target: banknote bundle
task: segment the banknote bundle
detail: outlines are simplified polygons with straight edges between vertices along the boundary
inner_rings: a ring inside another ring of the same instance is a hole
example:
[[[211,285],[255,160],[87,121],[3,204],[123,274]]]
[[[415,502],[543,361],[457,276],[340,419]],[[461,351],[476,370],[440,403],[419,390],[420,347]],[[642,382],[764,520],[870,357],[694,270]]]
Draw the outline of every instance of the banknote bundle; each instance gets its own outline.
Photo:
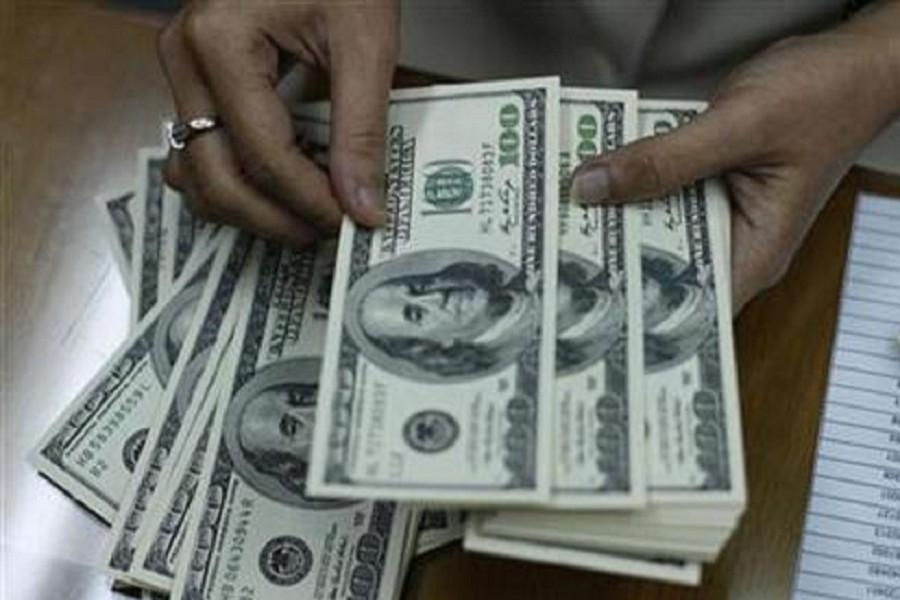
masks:
[[[103,568],[117,584],[185,600],[240,598],[400,597],[405,572],[414,557],[464,538],[467,551],[696,585],[702,562],[714,560],[739,521],[745,502],[743,458],[731,325],[729,218],[726,192],[717,180],[700,181],[642,204],[587,206],[570,196],[572,174],[580,163],[646,136],[661,135],[690,122],[704,109],[700,103],[641,100],[635,91],[563,88],[554,77],[400,90],[391,95],[385,144],[385,225],[371,230],[344,221],[339,238],[305,250],[286,247],[194,217],[185,198],[163,184],[164,150],[140,151],[136,189],[98,202],[131,302],[132,333],[39,441],[31,458],[40,472],[110,526]],[[298,141],[327,169],[330,115],[327,102],[292,106]]]
[[[139,152],[137,189],[98,203],[106,220],[117,263],[132,300],[133,331],[107,363],[44,435],[31,456],[38,470],[110,526],[103,566],[116,586],[146,589],[146,597],[223,598],[243,593],[261,599],[337,597],[394,598],[401,594],[403,574],[414,556],[462,538],[460,512],[432,509],[419,539],[419,508],[391,501],[311,498],[304,490],[335,256],[334,244],[304,251],[288,249],[231,228],[201,222],[192,215],[183,197],[163,184],[164,151],[150,149]]]
[[[626,511],[509,509],[473,514],[464,537],[466,549],[509,557],[609,571],[686,584],[698,584],[701,574],[700,563],[714,560],[736,527],[746,501],[742,443],[731,326],[729,214],[726,193],[720,182],[707,179],[636,207],[639,223],[643,332],[643,445],[646,474],[646,506]],[[703,108],[702,103],[637,101],[638,132],[642,136],[660,135],[692,121]]]

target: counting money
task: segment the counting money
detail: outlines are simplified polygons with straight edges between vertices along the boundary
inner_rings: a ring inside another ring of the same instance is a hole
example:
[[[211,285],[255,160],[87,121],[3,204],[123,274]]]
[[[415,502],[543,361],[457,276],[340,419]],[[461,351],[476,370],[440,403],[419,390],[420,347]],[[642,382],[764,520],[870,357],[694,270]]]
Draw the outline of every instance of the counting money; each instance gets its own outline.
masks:
[[[39,471],[65,490],[106,522],[111,522],[133,474],[148,433],[159,409],[159,404],[189,329],[201,294],[213,262],[211,254],[197,262],[196,270],[187,275],[169,302],[152,310],[110,360],[47,431],[32,454],[32,459]]]
[[[558,506],[589,508],[637,506],[645,502],[643,435],[644,398],[642,386],[643,370],[640,299],[640,225],[636,209],[619,205],[592,206],[577,204],[569,197],[570,176],[579,163],[618,148],[637,137],[637,94],[633,92],[562,88],[560,130],[560,218],[557,314],[555,409],[555,461],[553,503]]]
[[[107,566],[118,580],[126,578],[132,566],[138,532],[150,501],[161,481],[161,475],[166,464],[172,458],[178,440],[185,435],[181,432],[193,424],[194,417],[207,395],[217,363],[230,336],[229,328],[232,323],[229,316],[234,309],[233,299],[240,298],[239,280],[252,243],[252,238],[245,234],[230,239],[220,250],[214,263],[197,311],[198,317],[194,321],[161,402],[159,418],[149,433],[145,450],[142,454],[113,526],[110,538],[112,542],[108,553]]]
[[[331,315],[309,490],[316,495],[430,500],[438,502],[534,502],[548,499],[551,478],[552,392],[557,233],[558,87],[555,78],[413,90],[394,94],[388,113],[386,227],[376,230],[361,229],[346,220],[342,228],[332,306],[341,309]]]
[[[650,497],[653,502],[703,502],[744,506],[745,490],[738,395],[735,373],[727,258],[729,251],[721,246],[725,238],[715,230],[728,226],[727,199],[718,182],[707,180],[691,184],[644,205],[641,212],[644,336],[646,383],[647,439]],[[703,108],[702,104],[664,101],[640,102],[639,114],[642,136],[661,135],[693,120]]]
[[[716,556],[735,525],[745,502],[743,460],[731,325],[727,197],[719,181],[705,179],[640,206],[642,295],[644,337],[647,476],[650,508],[620,514],[597,511],[563,513],[533,510],[504,510],[478,517],[482,538],[473,548],[533,560],[554,556],[559,563],[588,568],[599,565],[591,557],[596,550],[653,556],[666,555],[695,560]],[[695,118],[703,106],[695,103],[639,102],[642,135],[662,135]],[[640,576],[651,577],[653,572],[638,571]]]
[[[202,516],[186,547],[192,555],[180,561],[173,592],[173,599],[223,597],[237,593],[260,600],[287,598],[389,597],[397,586],[408,517],[406,509],[389,502],[358,502],[317,498],[306,495],[305,482],[326,324],[329,276],[333,252],[292,251],[267,243],[256,267],[258,276],[252,301],[242,312],[236,331],[238,357],[223,384],[222,402],[217,411],[200,493]]]

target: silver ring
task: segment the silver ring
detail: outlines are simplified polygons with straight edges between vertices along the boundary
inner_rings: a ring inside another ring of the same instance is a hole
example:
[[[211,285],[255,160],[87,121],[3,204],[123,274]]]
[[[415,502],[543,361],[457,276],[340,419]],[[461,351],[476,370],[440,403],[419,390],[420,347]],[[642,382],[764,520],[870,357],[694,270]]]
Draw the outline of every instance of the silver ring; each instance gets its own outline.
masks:
[[[214,116],[212,117],[198,117],[185,121],[170,121],[166,123],[166,133],[169,145],[174,150],[182,150],[191,141],[197,137],[215,130],[221,128],[223,124],[220,118]]]

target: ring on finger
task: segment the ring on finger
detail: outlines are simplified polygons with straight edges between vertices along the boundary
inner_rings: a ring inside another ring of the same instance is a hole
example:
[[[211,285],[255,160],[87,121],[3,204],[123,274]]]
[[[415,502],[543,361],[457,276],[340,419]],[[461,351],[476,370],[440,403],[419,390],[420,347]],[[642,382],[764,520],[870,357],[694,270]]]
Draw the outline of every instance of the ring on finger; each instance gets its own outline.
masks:
[[[222,120],[216,116],[202,116],[183,121],[173,120],[166,123],[165,127],[166,131],[166,135],[170,148],[174,150],[182,150],[192,141],[198,137],[221,128],[223,124]]]

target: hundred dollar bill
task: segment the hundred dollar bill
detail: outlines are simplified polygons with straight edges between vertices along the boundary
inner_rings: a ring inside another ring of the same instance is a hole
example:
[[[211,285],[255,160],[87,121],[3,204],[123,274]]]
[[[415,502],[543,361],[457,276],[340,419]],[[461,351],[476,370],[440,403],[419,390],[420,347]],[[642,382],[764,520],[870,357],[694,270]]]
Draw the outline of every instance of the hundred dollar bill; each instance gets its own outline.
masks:
[[[389,596],[385,596],[385,600],[400,600],[404,594],[404,583],[412,560],[417,556],[416,550],[418,525],[423,511],[414,505],[404,505],[408,507],[408,517],[406,530],[403,534],[404,538],[401,554],[399,573],[397,577],[397,583],[394,587],[393,593]],[[377,600],[382,600],[380,595]]]
[[[159,415],[148,435],[145,446],[112,527],[107,557],[106,566],[118,580],[126,581],[132,566],[138,532],[151,499],[162,481],[163,470],[168,461],[176,457],[177,442],[186,435],[186,428],[191,426],[209,391],[218,362],[230,338],[231,316],[242,293],[239,283],[253,240],[251,236],[244,234],[230,239],[218,252],[199,302],[199,308],[160,403]]]
[[[550,78],[396,91],[389,106],[386,155],[386,227],[375,230],[359,228],[345,219],[340,238],[331,316],[309,488],[312,495],[409,499],[446,503],[497,501],[515,503],[548,501],[552,476],[553,365],[558,219],[558,81]]]
[[[202,502],[202,515],[186,546],[191,554],[179,561],[172,599],[243,597],[259,600],[289,598],[388,597],[397,586],[409,510],[393,503],[312,498],[304,490],[326,324],[330,264],[334,259],[333,251],[293,251],[268,243],[259,258],[252,300],[241,312],[235,334],[238,356],[231,373],[223,378],[223,403],[217,410],[198,497]]]
[[[233,372],[236,354],[232,336],[230,335],[213,380],[216,385],[211,386],[191,427],[186,429],[184,438],[176,441],[176,458],[167,462],[160,477],[162,484],[150,501],[138,532],[133,561],[129,577],[137,585],[170,593],[174,582],[174,577],[187,535],[195,526],[200,516],[195,500],[217,407],[221,404],[219,396],[226,392],[220,383],[224,373]],[[242,303],[249,300],[249,294],[239,299]],[[249,277],[255,275],[248,269]],[[230,327],[232,335],[235,327]]]
[[[580,513],[569,511],[529,515],[510,511],[500,511],[496,513],[479,514],[479,530],[487,536],[516,539],[541,544],[577,547],[593,551],[623,553],[645,556],[675,556],[686,560],[713,561],[735,528],[735,521],[718,526],[704,523],[700,525],[689,520],[673,523],[651,523],[635,518],[634,511],[595,511]]]
[[[212,265],[212,255],[206,255],[183,280],[170,301],[153,309],[103,368],[47,431],[32,453],[32,459],[38,470],[105,521],[111,522],[121,502],[127,485],[133,474],[150,427],[157,414],[163,394],[192,321],[203,287]]]
[[[164,191],[163,197],[164,211],[164,229],[167,233],[164,239],[163,257],[160,278],[172,285],[179,279],[192,257],[196,257],[196,251],[210,241],[210,234],[216,229],[209,225],[203,220],[193,214],[183,194],[167,187]]]
[[[464,518],[463,511],[447,509],[424,509],[422,513],[417,527],[415,554],[421,555],[461,539],[464,533]]]
[[[163,482],[161,489],[152,498],[138,533],[130,577],[137,585],[171,593],[176,569],[183,550],[186,537],[196,523],[197,513],[194,501],[202,472],[217,404],[221,404],[216,393],[218,388],[211,388],[203,412],[188,433],[183,449],[179,452],[176,460],[167,463],[160,478]],[[228,368],[228,362],[225,358],[223,367]]]
[[[721,182],[711,179],[689,185],[641,207],[642,269],[645,343],[646,443],[650,507],[637,511],[619,514],[598,512],[554,513],[543,511],[505,510],[483,516],[481,524],[486,535],[515,537],[542,543],[581,545],[635,553],[671,553],[677,544],[681,555],[716,554],[735,526],[745,502],[744,466],[731,327],[730,261],[730,227],[727,197]],[[663,134],[694,118],[704,107],[698,103],[640,101],[641,128],[644,135]],[[678,530],[695,527],[682,543],[675,539]]]
[[[728,238],[717,229],[729,227],[727,197],[720,181],[704,179],[642,206],[641,221],[646,412],[647,421],[648,483],[652,503],[702,503],[743,507],[745,500],[745,480],[731,313],[729,249],[722,246]],[[639,122],[642,136],[661,135],[692,121],[705,107],[700,103],[664,101],[640,101]]]
[[[619,205],[590,206],[578,204],[568,197],[572,171],[583,161],[623,146],[637,138],[637,93],[632,91],[562,88],[560,128],[560,218],[556,348],[555,465],[552,504],[562,507],[601,508],[638,506],[646,502],[643,442],[644,414],[640,254],[640,226],[638,208]]]
[[[135,192],[127,192],[111,198],[97,198],[97,204],[104,217],[105,227],[109,234],[110,245],[117,268],[129,294],[131,290],[129,285],[131,281],[131,262],[133,245],[135,240],[135,224],[133,215]]]
[[[165,237],[164,200],[164,170],[166,154],[164,149],[147,149],[139,151],[137,186],[134,215],[136,236],[134,240],[131,265],[132,325],[136,325],[155,306],[165,298],[168,284],[162,277]]]
[[[559,544],[537,543],[523,540],[491,536],[480,530],[477,518],[470,520],[466,527],[464,542],[464,548],[469,551],[528,561],[569,567],[600,572],[695,586],[700,584],[701,567],[699,563],[677,559],[661,558],[651,558],[591,550]]]

